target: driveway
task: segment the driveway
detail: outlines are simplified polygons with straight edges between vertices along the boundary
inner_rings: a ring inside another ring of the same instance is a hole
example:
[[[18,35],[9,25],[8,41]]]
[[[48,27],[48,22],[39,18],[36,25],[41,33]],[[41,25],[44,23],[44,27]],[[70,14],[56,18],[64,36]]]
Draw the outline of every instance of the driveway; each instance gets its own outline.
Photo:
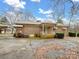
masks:
[[[47,40],[43,39],[39,40],[35,39],[36,40],[28,39],[22,39],[10,38],[12,37],[9,38],[5,37],[3,38],[4,37],[0,38],[0,59],[79,59],[79,39],[77,38],[72,38],[58,39],[49,39]]]

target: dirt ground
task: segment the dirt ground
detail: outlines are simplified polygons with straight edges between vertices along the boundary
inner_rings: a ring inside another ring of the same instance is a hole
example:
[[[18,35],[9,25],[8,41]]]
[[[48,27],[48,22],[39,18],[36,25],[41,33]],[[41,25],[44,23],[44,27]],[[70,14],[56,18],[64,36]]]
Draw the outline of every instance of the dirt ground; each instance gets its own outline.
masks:
[[[79,38],[72,38],[58,39],[49,39],[47,40],[43,39],[39,40],[35,39],[36,40],[28,39],[18,39],[11,37],[0,37],[0,59],[79,59]]]

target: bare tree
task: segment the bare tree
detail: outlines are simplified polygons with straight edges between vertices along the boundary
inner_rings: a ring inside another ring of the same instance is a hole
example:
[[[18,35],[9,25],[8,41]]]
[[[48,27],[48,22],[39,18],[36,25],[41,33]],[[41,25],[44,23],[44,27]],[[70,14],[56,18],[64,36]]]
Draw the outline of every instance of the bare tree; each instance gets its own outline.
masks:
[[[76,22],[76,17],[74,20],[74,16],[77,15],[77,14],[79,10],[79,3],[78,2],[74,2],[71,0],[68,1],[72,4],[72,5],[70,9],[70,15],[71,13],[69,24],[69,28],[70,30],[71,22],[75,20]],[[73,24],[75,25],[74,22]],[[73,27],[75,28],[75,26]],[[75,29],[73,30],[75,31]]]
[[[49,0],[52,2],[51,5],[52,10],[54,11],[52,15],[53,15],[54,19],[57,20],[61,18],[61,19],[66,17],[65,14],[66,13],[67,13],[66,9],[67,11],[66,7],[67,6],[69,6],[71,7],[67,10],[69,11],[68,14],[69,26],[69,28],[70,30],[71,22],[75,20],[74,17],[74,16],[78,14],[79,10],[79,2],[76,2],[72,0]],[[67,4],[68,4],[69,5],[67,5]],[[65,5],[66,5],[66,6],[65,6]]]

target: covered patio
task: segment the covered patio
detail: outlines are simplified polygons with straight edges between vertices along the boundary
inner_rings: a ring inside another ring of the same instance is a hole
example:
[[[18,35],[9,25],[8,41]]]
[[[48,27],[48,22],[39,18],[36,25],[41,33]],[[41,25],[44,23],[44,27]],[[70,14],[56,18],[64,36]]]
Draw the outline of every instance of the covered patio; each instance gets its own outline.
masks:
[[[55,33],[54,30],[55,23],[49,22],[43,22],[42,24],[41,22],[42,30],[42,34],[51,34]]]
[[[9,25],[0,24],[0,34],[5,33],[6,33],[8,26]]]

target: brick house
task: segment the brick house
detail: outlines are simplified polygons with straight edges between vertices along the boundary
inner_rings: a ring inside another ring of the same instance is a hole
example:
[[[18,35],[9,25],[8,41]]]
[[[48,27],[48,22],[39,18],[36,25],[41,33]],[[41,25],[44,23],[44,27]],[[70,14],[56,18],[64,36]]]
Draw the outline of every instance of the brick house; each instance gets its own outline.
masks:
[[[29,21],[25,22],[16,22],[16,26],[14,26],[16,29],[16,33],[29,34],[27,35],[32,34],[41,34],[39,33],[46,34],[50,34],[54,32],[53,29],[55,24],[51,22],[34,22]]]

